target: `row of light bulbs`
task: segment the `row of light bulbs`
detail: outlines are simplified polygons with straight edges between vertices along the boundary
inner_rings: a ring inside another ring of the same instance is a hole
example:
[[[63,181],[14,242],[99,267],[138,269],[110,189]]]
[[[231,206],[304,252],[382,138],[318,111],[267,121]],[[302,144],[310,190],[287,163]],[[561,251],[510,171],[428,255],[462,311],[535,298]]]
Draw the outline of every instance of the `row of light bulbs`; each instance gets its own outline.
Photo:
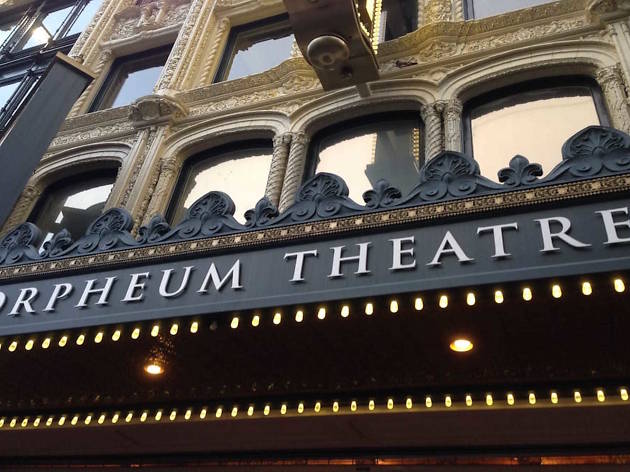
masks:
[[[96,425],[139,422],[144,423],[148,421],[160,422],[167,417],[169,421],[199,419],[199,420],[229,418],[277,415],[300,415],[308,412],[305,402],[300,402],[290,410],[287,403],[274,406],[268,403],[258,407],[252,403],[241,409],[241,405],[235,404],[230,407],[219,405],[211,412],[208,407],[202,407],[195,411],[190,407],[182,412],[176,408],[166,411],[164,409],[120,412],[94,414],[94,413],[50,415],[4,417],[0,418],[0,428],[33,427],[71,426],[97,424]],[[340,401],[332,401],[328,407],[318,400],[311,405],[312,414],[334,414],[338,413],[402,411],[428,409],[438,407],[431,396],[426,396],[419,406],[415,404],[413,398],[409,396],[397,405],[393,397],[387,398],[384,404],[377,405],[376,400],[370,399],[362,403],[352,400],[347,404],[342,405]],[[481,406],[491,407],[500,403],[490,393],[486,393]],[[594,401],[602,405],[607,399],[604,389],[600,388],[595,391]],[[442,408],[449,409],[457,406],[452,395],[444,395]],[[619,397],[624,403],[630,399],[627,387],[619,387],[618,392]],[[533,391],[527,394],[527,404],[534,406],[541,402]],[[572,402],[579,405],[585,400],[580,390],[574,390]],[[547,399],[554,406],[561,401],[556,391],[551,391]],[[505,404],[512,407],[516,404],[515,394],[508,392],[505,397]],[[470,407],[474,406],[473,397],[467,393],[463,398],[463,406]]]
[[[616,293],[623,293],[626,289],[625,283],[622,278],[618,277],[613,280],[613,288]],[[580,285],[581,293],[585,296],[590,296],[593,292],[593,287],[590,281],[582,281]],[[563,296],[562,286],[555,282],[551,287],[551,295],[558,300]],[[533,291],[531,287],[526,286],[522,288],[521,295],[524,301],[529,302],[533,300]],[[400,309],[400,302],[395,297],[388,301],[390,313],[396,314]],[[438,305],[442,310],[449,307],[449,296],[441,293],[438,297]],[[419,296],[414,298],[413,303],[415,311],[422,311],[425,307],[425,300]],[[466,304],[473,307],[477,302],[477,297],[474,291],[468,291],[466,295]],[[93,338],[93,342],[99,345],[105,338],[105,329],[98,329]],[[365,303],[363,311],[365,315],[370,316],[375,313],[375,304],[369,301]],[[278,310],[273,313],[272,321],[275,326],[283,322],[283,310]],[[498,289],[494,291],[494,302],[501,305],[505,300],[505,296],[502,290]],[[326,306],[318,306],[316,313],[317,320],[324,320],[328,314]],[[39,345],[43,349],[47,349],[53,345],[53,336],[45,336]],[[56,344],[63,349],[71,340],[69,335],[63,334],[58,339]],[[250,322],[252,327],[259,327],[263,315],[254,312]],[[297,309],[293,318],[298,324],[305,320],[305,313],[303,309]],[[87,340],[86,333],[79,333],[73,341],[78,346],[82,346]],[[195,320],[190,322],[188,328],[190,333],[194,334],[198,332],[200,327],[200,322]],[[340,317],[345,318],[350,317],[350,305],[344,303],[340,310]],[[115,342],[120,340],[123,334],[122,328],[116,328],[111,335],[111,340]],[[33,337],[24,342],[24,349],[29,351],[36,347],[36,341]],[[231,319],[230,328],[237,329],[241,324],[241,318],[238,314]],[[180,330],[179,322],[173,322],[168,331],[170,335],[177,335]],[[151,337],[158,337],[161,327],[159,323],[155,323],[151,328],[150,333]],[[135,340],[141,336],[141,327],[137,326],[131,330],[130,338]],[[15,339],[8,343],[8,352],[15,352],[19,346],[19,340]],[[0,351],[5,343],[0,342]],[[212,324],[216,327],[216,323]]]

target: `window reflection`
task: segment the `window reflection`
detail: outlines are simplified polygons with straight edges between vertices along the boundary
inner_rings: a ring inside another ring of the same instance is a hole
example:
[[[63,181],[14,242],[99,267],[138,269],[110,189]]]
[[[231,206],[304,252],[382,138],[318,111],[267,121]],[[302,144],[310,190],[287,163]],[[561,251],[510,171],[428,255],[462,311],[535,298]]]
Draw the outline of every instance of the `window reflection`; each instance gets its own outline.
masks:
[[[344,178],[350,190],[350,198],[358,202],[362,202],[362,195],[365,191],[373,188],[378,180],[385,179],[404,193],[410,190],[419,183],[419,170],[423,160],[422,133],[419,120],[413,117],[399,119],[387,118],[373,118],[363,123],[359,122],[336,126],[331,130],[326,130],[313,140],[312,157],[316,163],[315,171],[332,173]]]
[[[527,92],[496,100],[471,110],[472,146],[475,158],[479,163],[482,174],[488,178],[498,180],[497,174],[500,169],[507,167],[510,159],[517,154],[523,155],[533,162],[540,163],[546,175],[561,160],[561,147],[568,138],[587,126],[601,124],[590,87],[565,87],[559,88]]]
[[[417,29],[418,11],[418,0],[383,0],[381,10],[379,33],[379,42],[391,40],[397,38]]]
[[[195,158],[183,171],[182,178],[174,205],[172,222],[176,224],[184,218],[187,209],[198,199],[210,191],[221,191],[229,195],[235,203],[235,218],[241,222],[245,222],[244,213],[255,206],[264,194],[272,156],[272,147],[266,143],[253,143],[245,148],[239,149],[221,148]]]
[[[102,213],[106,201],[111,191],[115,177],[114,170],[101,171],[98,176],[93,174],[76,176],[71,180],[64,180],[48,188],[29,220],[33,222],[41,229],[45,242],[49,240],[58,232],[65,228],[69,231],[74,239],[81,237],[85,232],[90,223],[96,219]]]
[[[73,23],[72,26],[66,35],[68,36],[80,33],[87,27],[101,5],[103,0],[91,0],[83,9],[77,18]]]
[[[12,33],[16,25],[16,22],[10,22],[8,23],[4,23],[0,24],[0,45],[2,45],[9,37]]]
[[[468,16],[471,18],[483,18],[508,12],[542,4],[547,3],[553,0],[468,0]]]
[[[11,83],[0,85],[0,110],[5,106],[19,85],[19,82],[15,82]]]

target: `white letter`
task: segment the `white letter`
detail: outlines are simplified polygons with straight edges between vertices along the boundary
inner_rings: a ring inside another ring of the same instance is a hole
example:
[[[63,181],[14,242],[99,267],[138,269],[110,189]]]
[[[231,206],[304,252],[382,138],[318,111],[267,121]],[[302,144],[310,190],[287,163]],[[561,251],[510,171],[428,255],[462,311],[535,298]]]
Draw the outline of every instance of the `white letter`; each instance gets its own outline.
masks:
[[[603,244],[613,244],[630,242],[630,238],[620,238],[617,233],[616,227],[623,227],[630,228],[630,220],[627,219],[623,221],[615,222],[613,219],[613,213],[619,213],[628,216],[628,207],[621,208],[599,211],[594,212],[600,214],[603,220],[608,240]]]
[[[555,247],[553,243],[553,238],[557,237],[569,245],[578,248],[592,246],[589,244],[585,244],[566,234],[571,229],[571,223],[569,219],[564,217],[553,217],[549,218],[539,219],[535,220],[540,224],[544,248],[539,252],[549,252],[559,250],[559,248]],[[550,224],[551,221],[560,223],[562,227],[560,231],[556,233],[551,233]]]
[[[503,229],[508,228],[518,230],[518,224],[515,222],[506,224],[483,227],[478,227],[477,232],[477,236],[484,232],[492,231],[493,233],[495,253],[492,257],[495,258],[506,257],[512,254],[505,252],[503,234]]]
[[[464,252],[458,243],[453,236],[450,231],[447,231],[432,261],[426,265],[433,266],[441,265],[440,259],[443,254],[455,254],[460,262],[469,262],[475,260],[468,257]]]
[[[405,255],[414,256],[414,247],[402,250],[402,243],[407,242],[414,243],[414,235],[409,237],[392,239],[388,240],[391,241],[393,245],[393,252],[392,267],[390,267],[390,270],[396,270],[411,269],[416,267],[416,262],[415,257],[412,262],[405,264],[402,263],[402,256]]]
[[[290,282],[299,282],[304,281],[303,274],[303,268],[305,256],[309,255],[318,256],[317,250],[312,250],[308,251],[303,251],[292,253],[285,253],[284,258],[285,262],[288,258],[295,257],[296,261],[293,276]]]
[[[113,284],[117,277],[107,277],[105,287],[101,289],[94,289],[93,287],[97,279],[86,280],[86,285],[79,302],[75,307],[82,308],[87,306],[87,300],[89,295],[99,293],[101,294],[96,304],[97,305],[108,305],[107,299]]]
[[[55,305],[58,300],[64,299],[68,297],[73,289],[72,284],[68,283],[64,283],[60,284],[55,284],[53,291],[45,308],[42,312],[55,312]]]
[[[220,277],[214,263],[212,263],[205,277],[201,287],[198,291],[198,293],[206,293],[208,290],[208,285],[211,279],[216,290],[220,291],[229,278],[232,278],[231,289],[241,289],[240,280],[240,258],[234,264],[222,280]]]
[[[329,278],[343,277],[341,270],[341,263],[358,260],[358,270],[353,273],[358,275],[370,273],[370,272],[367,268],[367,261],[368,247],[372,243],[368,242],[356,244],[359,246],[359,255],[355,256],[341,257],[342,251],[345,247],[345,246],[332,247],[333,257],[332,269]]]
[[[20,306],[23,306],[27,313],[33,313],[36,311],[32,308],[31,303],[35,298],[37,296],[38,292],[37,288],[30,287],[21,289],[18,297],[12,310],[8,315],[19,315]]]
[[[144,295],[143,291],[145,286],[145,282],[138,283],[139,278],[141,277],[149,279],[150,275],[148,271],[143,273],[137,273],[131,274],[131,279],[127,290],[125,296],[121,301],[124,302],[140,301],[143,299]],[[135,295],[135,291],[140,288],[140,293],[137,295]]]
[[[185,272],[183,276],[182,281],[179,287],[176,291],[172,292],[167,292],[167,288],[169,283],[171,274],[175,269],[162,270],[163,274],[160,285],[159,289],[159,293],[162,297],[169,298],[179,296],[185,289],[188,283],[189,278],[192,270],[195,266],[188,266],[184,267]]]
[[[0,310],[3,307],[6,301],[6,295],[5,293],[0,291]]]

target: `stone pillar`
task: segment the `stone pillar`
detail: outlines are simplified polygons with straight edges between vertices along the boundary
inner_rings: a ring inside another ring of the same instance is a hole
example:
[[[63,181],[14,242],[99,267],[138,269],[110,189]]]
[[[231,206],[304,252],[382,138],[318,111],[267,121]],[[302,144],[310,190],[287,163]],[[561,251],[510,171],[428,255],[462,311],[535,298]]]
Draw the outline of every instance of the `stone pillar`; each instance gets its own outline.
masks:
[[[147,225],[151,218],[157,214],[163,214],[165,210],[172,190],[175,184],[181,166],[175,157],[171,156],[162,161],[160,167],[159,176],[150,198],[148,206],[142,218],[142,224]],[[176,224],[179,222],[172,222]]]
[[[105,74],[102,73],[108,68],[113,61],[114,58],[112,50],[106,49],[101,52],[96,68],[94,70],[97,77],[94,81],[92,81],[76,101],[68,115],[68,117],[74,117],[85,111],[84,108],[88,108],[86,102],[88,97],[92,96],[94,92],[100,88],[105,79]]]
[[[292,136],[290,150],[288,158],[287,169],[280,197],[279,210],[283,211],[293,204],[298,190],[303,178],[304,171],[306,163],[307,151],[309,139],[304,133],[294,133]]]
[[[204,58],[205,65],[200,78],[200,85],[209,85],[212,81],[216,70],[218,69],[221,58],[220,52],[223,51],[227,42],[231,24],[229,18],[226,17],[221,19],[218,23],[212,36],[213,39],[207,57]]]
[[[4,234],[14,227],[26,221],[37,201],[43,192],[43,188],[36,184],[29,183],[27,184],[2,229],[2,234]]]
[[[596,70],[596,79],[600,86],[604,95],[606,101],[612,124],[612,126],[625,132],[630,134],[630,117],[628,107],[628,100],[625,86],[619,66],[620,65],[614,65]]]
[[[289,154],[290,146],[292,139],[292,133],[286,133],[275,136],[273,140],[273,155],[265,193],[265,195],[275,206],[279,205],[282,188],[287,166],[287,162]]]
[[[425,134],[425,160],[427,161],[436,156],[443,150],[442,119],[438,103],[434,103],[421,106],[421,116],[424,122]]]
[[[444,138],[445,150],[460,152],[462,151],[462,113],[463,107],[461,101],[455,98],[445,102],[443,114],[444,124]]]
[[[464,1],[467,1],[465,0],[453,0],[453,5],[452,9],[453,13],[453,21],[463,21],[465,20],[464,9]]]
[[[625,18],[607,25],[607,31],[615,45],[620,62],[621,71],[623,75],[625,83],[630,83],[630,29]]]

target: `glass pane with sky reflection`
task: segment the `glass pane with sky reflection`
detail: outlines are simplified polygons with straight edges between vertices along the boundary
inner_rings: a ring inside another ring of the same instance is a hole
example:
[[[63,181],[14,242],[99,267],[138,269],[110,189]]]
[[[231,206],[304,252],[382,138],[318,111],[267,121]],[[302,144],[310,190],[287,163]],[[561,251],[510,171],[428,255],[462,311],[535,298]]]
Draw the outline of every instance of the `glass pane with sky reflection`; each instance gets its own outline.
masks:
[[[483,18],[525,8],[542,4],[547,3],[553,0],[473,0],[474,12],[474,18]]]
[[[290,57],[291,49],[294,38],[292,33],[282,37],[271,39],[266,39],[250,44],[247,38],[238,38],[235,49],[234,57],[226,80],[231,80],[262,72],[278,65]]]

